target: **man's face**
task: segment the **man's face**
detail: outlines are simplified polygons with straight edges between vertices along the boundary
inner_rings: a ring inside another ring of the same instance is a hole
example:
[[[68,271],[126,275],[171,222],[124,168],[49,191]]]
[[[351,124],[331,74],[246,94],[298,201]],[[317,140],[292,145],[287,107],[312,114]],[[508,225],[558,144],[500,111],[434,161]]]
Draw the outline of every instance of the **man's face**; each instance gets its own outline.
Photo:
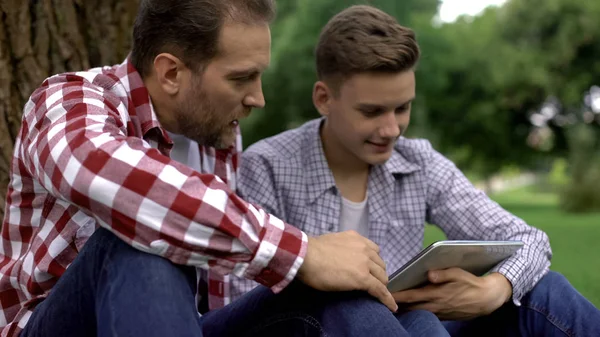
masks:
[[[226,22],[222,29],[218,47],[218,54],[199,73],[193,73],[189,79],[182,88],[182,94],[177,101],[175,109],[175,117],[178,127],[178,133],[196,141],[200,144],[220,148],[227,148],[235,144],[236,129],[240,119],[248,116],[252,108],[261,108],[265,105],[261,83],[261,75],[270,63],[270,31],[267,24],[255,25],[247,25],[240,23]]]
[[[329,96],[326,103],[318,110],[327,117],[324,130],[333,141],[337,143],[337,147],[345,155],[349,156],[371,165],[382,164],[390,158],[395,141],[403,134],[409,124],[411,108],[411,103],[415,96],[415,81],[414,70],[397,73],[363,73],[352,76],[341,84],[338,95],[332,95],[330,90],[324,90]]]

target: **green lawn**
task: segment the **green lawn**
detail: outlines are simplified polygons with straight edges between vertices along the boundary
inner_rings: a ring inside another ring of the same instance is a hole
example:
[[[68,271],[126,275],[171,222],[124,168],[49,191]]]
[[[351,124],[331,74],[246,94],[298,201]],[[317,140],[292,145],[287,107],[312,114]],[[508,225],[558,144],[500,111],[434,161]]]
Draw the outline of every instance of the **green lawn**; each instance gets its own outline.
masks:
[[[551,269],[559,272],[566,276],[574,286],[578,290],[600,309],[600,213],[592,214],[570,214],[560,211],[557,206],[557,199],[554,195],[535,193],[528,188],[495,195],[493,198],[509,211],[525,220],[529,224],[539,228],[546,232],[550,238],[553,254]],[[425,235],[425,246],[435,241],[444,239],[444,234],[436,227],[428,226]]]

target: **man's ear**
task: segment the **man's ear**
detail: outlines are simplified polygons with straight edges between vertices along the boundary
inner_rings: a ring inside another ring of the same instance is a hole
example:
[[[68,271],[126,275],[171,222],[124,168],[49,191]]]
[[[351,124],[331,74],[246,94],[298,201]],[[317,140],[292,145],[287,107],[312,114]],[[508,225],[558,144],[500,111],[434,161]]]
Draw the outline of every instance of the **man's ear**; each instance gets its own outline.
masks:
[[[313,87],[313,93],[312,97],[313,99],[313,103],[315,107],[319,112],[323,116],[329,116],[329,105],[333,97],[333,93],[331,89],[325,82],[321,81],[317,81]]]
[[[180,91],[185,70],[187,69],[181,60],[175,56],[169,53],[161,53],[154,58],[154,68],[158,84],[162,88],[164,92],[170,95],[175,95]]]

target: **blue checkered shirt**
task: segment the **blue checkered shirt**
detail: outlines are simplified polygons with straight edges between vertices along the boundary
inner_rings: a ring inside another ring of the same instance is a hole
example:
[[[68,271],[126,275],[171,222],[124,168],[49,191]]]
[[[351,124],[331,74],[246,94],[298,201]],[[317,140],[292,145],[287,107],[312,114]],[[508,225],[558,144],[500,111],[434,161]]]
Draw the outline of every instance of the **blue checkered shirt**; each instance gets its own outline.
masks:
[[[369,238],[380,246],[382,256],[390,273],[402,266],[422,249],[424,232],[426,222],[440,227],[450,240],[521,240],[526,244],[517,254],[495,267],[494,271],[501,273],[513,284],[513,303],[520,305],[520,299],[548,272],[552,254],[547,235],[506,211],[473,186],[457,167],[449,160],[433,149],[428,141],[403,138],[398,139],[391,157],[385,164],[372,167],[368,183]],[[260,141],[252,145],[242,154],[238,180],[238,193],[248,201],[259,204],[269,212],[298,227],[308,235],[314,236],[339,231],[341,197],[325,158],[319,134],[320,118],[306,123],[300,127]],[[255,282],[232,277],[232,299],[236,298],[256,286]]]

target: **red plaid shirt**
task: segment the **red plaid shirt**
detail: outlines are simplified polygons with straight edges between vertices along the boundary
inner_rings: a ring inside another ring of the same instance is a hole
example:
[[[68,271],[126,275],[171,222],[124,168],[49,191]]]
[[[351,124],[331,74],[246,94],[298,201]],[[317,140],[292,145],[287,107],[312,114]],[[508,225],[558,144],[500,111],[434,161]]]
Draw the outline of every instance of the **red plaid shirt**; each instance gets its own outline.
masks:
[[[211,309],[227,304],[229,300],[228,277],[222,276],[230,273],[260,282],[278,292],[294,278],[306,252],[307,238],[304,233],[238,197],[234,192],[238,150],[221,151],[200,147],[203,174],[169,158],[172,142],[159,124],[140,76],[129,62],[125,60],[124,64],[49,77],[33,94],[25,106],[21,130],[16,140],[2,228],[2,241],[0,247],[0,322],[1,336],[17,336],[27,322],[36,304],[43,300],[74,259],[88,238],[99,225],[106,228],[137,249],[164,257],[178,264],[192,265],[202,269],[209,269],[209,301]]]

